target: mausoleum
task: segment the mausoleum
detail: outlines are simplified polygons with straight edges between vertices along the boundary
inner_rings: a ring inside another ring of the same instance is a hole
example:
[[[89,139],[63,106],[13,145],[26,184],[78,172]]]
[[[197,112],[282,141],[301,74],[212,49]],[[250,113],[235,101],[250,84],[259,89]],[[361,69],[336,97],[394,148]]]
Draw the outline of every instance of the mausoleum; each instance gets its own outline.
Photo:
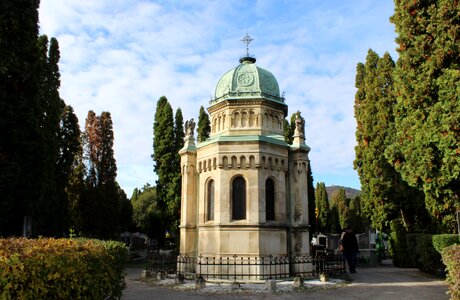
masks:
[[[285,98],[280,93],[278,82],[272,73],[258,66],[254,57],[247,55],[239,60],[240,64],[225,73],[217,82],[214,97],[208,108],[211,124],[210,137],[201,143],[194,140],[194,120],[186,122],[185,146],[180,150],[182,181],[180,236],[180,255],[190,257],[266,257],[270,256],[285,257],[287,261],[294,256],[309,256],[309,232],[307,178],[309,163],[308,154],[310,149],[305,143],[304,122],[299,113],[296,119],[296,127],[292,146],[285,141],[283,126],[288,113],[288,108]]]

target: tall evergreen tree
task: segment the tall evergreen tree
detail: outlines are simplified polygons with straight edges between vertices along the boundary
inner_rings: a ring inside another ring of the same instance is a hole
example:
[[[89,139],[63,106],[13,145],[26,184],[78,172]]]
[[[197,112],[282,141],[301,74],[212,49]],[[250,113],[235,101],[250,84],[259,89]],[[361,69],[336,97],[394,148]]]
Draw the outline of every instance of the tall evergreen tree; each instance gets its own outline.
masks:
[[[339,192],[332,195],[330,205],[330,211],[329,228],[329,232],[332,233],[337,233],[341,232],[342,228],[340,222],[340,211],[339,211],[341,203],[340,204],[341,199],[340,194],[340,189]]]
[[[352,228],[355,233],[362,233],[366,231],[366,229],[369,225],[367,219],[363,213],[362,214],[361,205],[361,197],[359,194],[350,200],[349,205],[350,218],[350,222],[349,226]]]
[[[81,197],[85,188],[83,176],[84,176],[83,155],[80,126],[79,127],[78,119],[71,106],[65,106],[61,119],[59,139],[59,147],[60,149],[59,160],[57,164],[59,193],[63,194],[59,197],[66,197],[69,216],[69,229],[71,227],[78,232],[82,222],[80,212]],[[64,190],[61,190],[62,186]]]
[[[118,232],[119,228],[120,200],[123,196],[126,198],[126,196],[116,181],[117,171],[116,162],[113,149],[114,141],[113,124],[110,112],[102,112],[100,118],[100,153],[98,156],[100,160],[98,165],[99,187],[102,196],[99,201],[101,202],[101,217],[100,228],[102,228],[102,233],[101,237],[106,238],[114,238]]]
[[[171,165],[171,180],[168,184],[167,203],[168,209],[168,213],[170,217],[171,223],[170,231],[175,234],[179,233],[180,210],[181,188],[181,175],[180,158],[179,151],[184,145],[184,131],[182,111],[178,108],[175,115],[173,149],[174,159]]]
[[[325,185],[323,182],[318,182],[316,186],[315,195],[316,206],[318,210],[317,232],[328,233],[330,228],[329,221],[331,214],[330,210],[329,201]]]
[[[356,82],[357,92],[355,98],[355,116],[358,124],[356,132],[357,144],[355,148],[356,156],[354,164],[359,174],[363,192],[361,198],[365,213],[370,216],[373,227],[382,230],[388,230],[390,220],[401,218],[406,225],[406,230],[412,230],[417,221],[415,216],[425,216],[423,201],[423,194],[407,185],[391,164],[387,160],[384,155],[387,148],[395,140],[394,119],[394,101],[393,82],[394,62],[387,52],[381,59],[374,51],[369,50],[365,64],[358,64]],[[419,212],[414,216],[413,211]]]
[[[211,130],[209,116],[206,112],[203,106],[200,106],[198,122],[197,133],[197,140],[198,142],[202,142],[209,138]]]
[[[156,193],[158,201],[158,209],[167,215],[167,230],[174,231],[176,226],[175,219],[172,215],[172,211],[169,210],[170,204],[172,208],[177,195],[173,192],[175,188],[170,185],[178,180],[174,178],[181,169],[177,170],[175,165],[171,164],[178,155],[176,150],[177,144],[175,140],[175,131],[173,113],[171,106],[166,97],[162,96],[158,101],[154,120],[153,133],[154,137],[153,142],[153,153],[152,157],[155,163],[154,169],[158,177],[156,184]]]
[[[110,188],[114,188],[116,181],[117,169],[113,151],[114,141],[113,124],[110,112],[102,112],[99,121],[98,135],[100,136],[98,140],[100,141],[100,145],[97,157],[99,158],[97,164],[98,172],[98,186],[110,186]]]
[[[395,14],[390,18],[398,35],[397,39],[399,56],[395,71],[396,107],[395,115],[396,137],[392,145],[386,152],[386,156],[407,183],[424,191],[426,204],[433,216],[444,224],[447,230],[455,231],[455,210],[460,208],[460,178],[459,174],[460,158],[460,82],[460,21],[459,17],[460,5],[459,1],[440,0],[436,1],[424,1],[396,0],[395,5]]]
[[[57,163],[59,159],[59,140],[60,120],[64,106],[64,103],[59,96],[60,76],[58,64],[60,56],[58,43],[56,39],[52,38],[48,46],[48,38],[45,34],[38,38],[39,58],[39,71],[40,85],[39,94],[41,105],[43,112],[40,118],[40,126],[44,141],[44,169],[42,181],[44,186],[43,195],[39,201],[35,203],[35,208],[33,209],[34,231],[37,233],[48,236],[63,235],[68,228],[67,200],[63,193],[64,187],[58,184],[59,176],[59,172],[57,168]]]
[[[38,30],[38,13],[39,1],[11,0],[0,1],[0,132],[0,187],[0,236],[21,235],[24,216],[31,216],[36,203],[40,201],[43,193],[43,185],[42,181],[44,168],[44,148],[43,133],[40,127],[40,121],[43,111],[40,100],[39,93],[40,86],[38,48],[37,44]]]
[[[347,227],[351,226],[351,217],[349,207],[349,199],[347,199],[345,189],[341,188],[340,188],[338,192],[332,197],[332,202],[336,204],[339,218],[339,224],[341,229],[347,228]]]
[[[131,232],[135,231],[135,229],[133,221],[133,207],[132,202],[128,199],[126,194],[123,189],[121,189],[117,182],[116,187],[117,185],[117,192],[119,196],[119,204],[120,208],[118,224],[119,224],[119,230],[120,232],[131,231]]]

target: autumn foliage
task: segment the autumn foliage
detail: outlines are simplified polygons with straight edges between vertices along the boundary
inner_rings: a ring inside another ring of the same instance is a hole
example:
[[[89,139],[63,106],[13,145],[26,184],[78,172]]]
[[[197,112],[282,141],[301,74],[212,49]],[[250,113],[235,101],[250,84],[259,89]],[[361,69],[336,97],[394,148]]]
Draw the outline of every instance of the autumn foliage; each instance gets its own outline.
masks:
[[[73,239],[54,239],[50,238],[40,239],[10,238],[12,239],[0,239],[0,299],[120,299],[124,285],[124,270],[128,249],[120,242],[105,242],[97,240]]]

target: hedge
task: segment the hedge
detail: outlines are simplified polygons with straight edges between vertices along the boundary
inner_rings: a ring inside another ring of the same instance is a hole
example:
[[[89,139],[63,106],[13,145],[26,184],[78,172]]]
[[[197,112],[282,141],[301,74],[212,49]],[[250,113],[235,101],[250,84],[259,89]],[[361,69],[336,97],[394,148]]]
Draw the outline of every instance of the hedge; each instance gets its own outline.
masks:
[[[451,296],[451,299],[460,299],[460,245],[452,245],[447,247],[442,250],[442,258],[448,272],[446,279],[449,285],[449,292]]]
[[[456,244],[460,244],[460,238],[458,234],[440,234],[438,235],[434,235],[433,238],[433,245],[436,250],[441,254],[442,250],[448,246]]]
[[[46,238],[37,239],[14,238],[10,239],[0,239],[0,300],[19,299],[120,299],[125,286],[124,279],[124,268],[127,258],[128,251],[124,244],[119,242],[78,239],[58,239]]]
[[[442,276],[445,268],[439,251],[436,250],[435,240],[440,242],[436,245],[441,245],[441,243],[446,243],[447,239],[445,238],[436,238],[441,235],[435,235],[427,233],[406,233],[406,232],[401,223],[395,220],[394,222],[390,223],[392,231],[390,235],[390,248],[393,259],[393,264],[398,267],[416,267],[425,272],[440,276]]]

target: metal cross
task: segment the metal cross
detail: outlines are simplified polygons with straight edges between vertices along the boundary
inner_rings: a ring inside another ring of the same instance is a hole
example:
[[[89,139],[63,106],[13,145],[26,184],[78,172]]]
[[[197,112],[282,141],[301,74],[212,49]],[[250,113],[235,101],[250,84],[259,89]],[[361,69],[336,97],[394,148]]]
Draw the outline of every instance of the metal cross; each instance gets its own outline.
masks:
[[[251,38],[247,33],[246,36],[241,40],[245,45],[246,43],[247,56],[249,56],[249,44],[255,39]]]

